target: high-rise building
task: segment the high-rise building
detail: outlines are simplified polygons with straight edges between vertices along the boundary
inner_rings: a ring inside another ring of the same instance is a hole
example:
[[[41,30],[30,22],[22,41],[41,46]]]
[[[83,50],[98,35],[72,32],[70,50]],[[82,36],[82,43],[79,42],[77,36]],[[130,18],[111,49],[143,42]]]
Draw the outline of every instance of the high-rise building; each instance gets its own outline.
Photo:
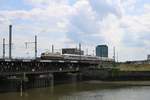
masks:
[[[96,48],[96,56],[103,57],[108,57],[108,46],[106,45],[98,45]]]

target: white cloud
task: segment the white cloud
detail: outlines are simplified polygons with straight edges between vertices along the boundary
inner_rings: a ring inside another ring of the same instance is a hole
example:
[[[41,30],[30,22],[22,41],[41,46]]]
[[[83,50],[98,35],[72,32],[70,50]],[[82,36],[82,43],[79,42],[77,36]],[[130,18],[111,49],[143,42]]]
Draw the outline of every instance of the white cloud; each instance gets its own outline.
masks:
[[[37,7],[46,8],[50,6],[56,6],[63,5],[67,5],[68,4],[68,0],[24,0],[24,2],[33,6],[33,7]]]
[[[40,51],[42,51],[49,48],[49,45],[54,44],[56,45],[56,48],[60,48],[64,47],[75,46],[80,42],[86,45],[83,49],[90,48],[89,53],[93,53],[94,46],[97,44],[107,43],[111,49],[113,45],[116,46],[118,51],[120,55],[121,60],[127,60],[128,58],[132,59],[136,59],[143,58],[143,55],[138,55],[137,58],[135,52],[138,48],[138,54],[144,52],[145,57],[148,51],[140,47],[141,44],[145,48],[149,48],[150,19],[150,15],[149,11],[150,5],[148,4],[143,4],[145,10],[139,15],[130,15],[128,11],[134,11],[136,8],[135,4],[137,4],[136,0],[82,0],[78,0],[72,5],[69,4],[69,0],[24,0],[25,3],[31,5],[33,9],[26,11],[27,10],[0,11],[0,24],[1,22],[0,28],[2,33],[7,33],[9,24],[14,24],[14,34],[17,39],[13,41],[19,43],[28,39],[27,37],[34,37],[34,34],[37,34],[39,37],[39,45]],[[1,36],[5,34],[0,34]],[[109,54],[112,56],[112,53]],[[19,41],[19,37],[21,38]],[[16,44],[19,45],[21,44]]]
[[[34,38],[34,33],[35,34],[37,34],[39,38],[39,48],[43,48],[42,51],[45,48],[48,48],[49,44],[54,44],[59,47],[62,47],[66,38],[65,37],[65,33],[67,30],[67,22],[68,24],[67,17],[69,16],[70,12],[69,6],[65,5],[61,5],[57,6],[53,6],[45,8],[33,8],[33,9],[29,11],[22,10],[6,11],[8,10],[2,11],[0,11],[0,21],[1,23],[0,28],[2,28],[5,35],[7,36],[6,31],[8,34],[8,26],[9,24],[13,24],[13,37],[15,45],[14,52],[15,53],[14,56],[18,56],[15,54],[19,53],[18,54],[23,56],[25,52],[23,52],[25,48],[23,48],[24,42],[27,41],[33,41]],[[31,50],[32,52],[33,54],[33,50]],[[33,37],[33,38],[29,38],[32,37]],[[57,45],[56,43],[57,41]],[[2,30],[1,31],[2,33]],[[16,37],[18,38],[15,38]],[[41,40],[42,39],[44,40]],[[43,45],[44,44],[46,45]]]
[[[150,11],[150,4],[144,4],[144,11],[145,13],[149,13]]]

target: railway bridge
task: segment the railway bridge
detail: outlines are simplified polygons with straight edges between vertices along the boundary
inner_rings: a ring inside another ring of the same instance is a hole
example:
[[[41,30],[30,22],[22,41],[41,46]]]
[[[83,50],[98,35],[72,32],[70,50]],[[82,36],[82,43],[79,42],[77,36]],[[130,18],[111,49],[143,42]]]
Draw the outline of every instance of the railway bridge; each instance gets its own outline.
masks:
[[[20,90],[21,86],[24,89],[30,88],[45,87],[49,86],[60,80],[60,81],[64,81],[70,79],[75,81],[77,80],[81,80],[82,78],[82,73],[86,70],[90,68],[93,68],[99,65],[100,64],[104,63],[104,61],[96,61],[80,60],[52,60],[34,59],[0,59],[0,91],[12,91],[16,90],[16,91]]]
[[[28,74],[48,73],[48,72],[52,73],[65,72],[76,72],[84,69],[89,67],[98,65],[100,63],[97,61],[83,61],[75,60],[77,61],[73,60],[72,61],[70,60],[49,60],[33,59],[0,59],[0,76],[7,75],[13,75],[25,73]]]

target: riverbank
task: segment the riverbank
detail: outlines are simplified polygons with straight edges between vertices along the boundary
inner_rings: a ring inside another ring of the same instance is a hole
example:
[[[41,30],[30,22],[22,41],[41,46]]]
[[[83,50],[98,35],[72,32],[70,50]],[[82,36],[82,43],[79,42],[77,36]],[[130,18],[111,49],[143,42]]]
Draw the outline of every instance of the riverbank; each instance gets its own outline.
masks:
[[[116,63],[116,68],[120,71],[142,71],[140,72],[145,71],[150,71],[150,64],[134,64],[122,63],[118,63],[117,65]]]
[[[96,84],[103,85],[107,85],[110,86],[108,85],[113,86],[150,86],[150,81],[99,81],[96,80],[92,81],[87,81],[84,83]]]

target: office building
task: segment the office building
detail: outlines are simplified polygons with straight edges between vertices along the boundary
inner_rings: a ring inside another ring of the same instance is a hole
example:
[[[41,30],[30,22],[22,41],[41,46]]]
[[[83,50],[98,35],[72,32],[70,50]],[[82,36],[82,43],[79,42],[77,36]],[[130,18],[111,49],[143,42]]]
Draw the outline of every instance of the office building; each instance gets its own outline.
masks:
[[[106,45],[98,45],[96,48],[96,56],[103,57],[108,57],[108,46]]]

